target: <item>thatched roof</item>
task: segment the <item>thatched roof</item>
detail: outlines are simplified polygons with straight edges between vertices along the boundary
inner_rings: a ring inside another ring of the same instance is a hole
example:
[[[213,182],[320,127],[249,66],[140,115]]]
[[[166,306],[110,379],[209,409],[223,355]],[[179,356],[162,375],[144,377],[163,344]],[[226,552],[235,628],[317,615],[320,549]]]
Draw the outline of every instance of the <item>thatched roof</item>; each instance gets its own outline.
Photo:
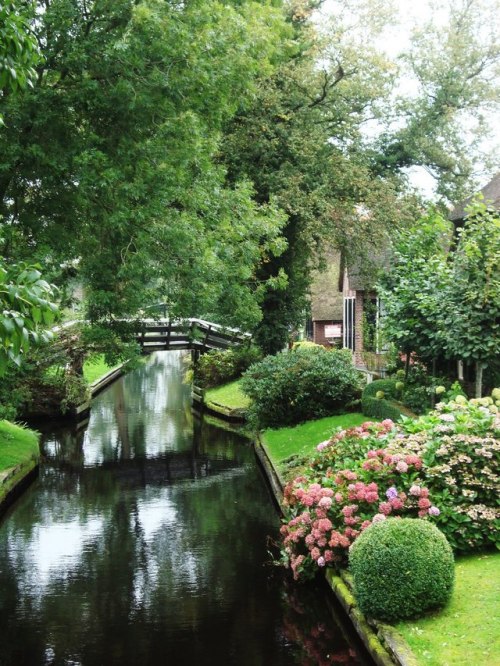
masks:
[[[500,209],[500,172],[483,188],[479,191],[483,196],[485,204],[496,209]],[[465,210],[475,196],[471,196],[461,203],[456,206],[450,214],[449,219],[454,222],[464,219],[466,215]]]
[[[338,321],[342,320],[343,314],[343,295],[338,289],[341,259],[338,252],[331,251],[327,253],[326,258],[327,268],[322,271],[315,271],[311,291],[311,303],[312,319],[318,321]]]
[[[368,256],[355,259],[347,266],[347,271],[349,278],[349,288],[354,291],[369,291],[373,290],[377,278],[377,274],[381,268],[388,267],[390,262],[390,247],[388,246],[384,249],[374,249],[372,253]]]

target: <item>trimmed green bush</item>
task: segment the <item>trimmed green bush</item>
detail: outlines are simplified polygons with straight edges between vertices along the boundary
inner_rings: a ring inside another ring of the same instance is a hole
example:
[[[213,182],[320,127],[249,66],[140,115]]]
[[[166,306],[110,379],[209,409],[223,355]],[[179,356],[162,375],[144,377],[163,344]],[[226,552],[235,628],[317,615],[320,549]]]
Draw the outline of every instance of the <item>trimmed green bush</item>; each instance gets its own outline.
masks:
[[[394,421],[398,421],[402,415],[408,415],[408,413],[403,406],[388,400],[363,396],[362,401],[362,411],[364,415],[374,418],[382,419],[386,419],[388,418]]]
[[[377,392],[382,391],[385,398],[395,398],[399,395],[396,386],[397,382],[393,379],[378,379],[380,380],[375,380],[368,384],[366,386],[363,391],[362,397],[376,397]]]
[[[423,520],[408,518],[390,518],[371,525],[359,536],[350,549],[349,564],[353,577],[355,595],[362,613],[377,619],[390,622],[422,615],[425,611],[445,605],[451,596],[454,579],[454,562],[452,550],[445,536],[432,524]]]
[[[243,390],[253,401],[249,411],[249,416],[255,425],[262,427],[276,427],[295,424],[307,420],[335,414],[346,410],[346,405],[359,395],[360,390],[359,385],[360,378],[352,363],[352,356],[349,350],[327,350],[323,348],[299,348],[264,358],[261,362],[251,366],[243,376],[241,385]]]

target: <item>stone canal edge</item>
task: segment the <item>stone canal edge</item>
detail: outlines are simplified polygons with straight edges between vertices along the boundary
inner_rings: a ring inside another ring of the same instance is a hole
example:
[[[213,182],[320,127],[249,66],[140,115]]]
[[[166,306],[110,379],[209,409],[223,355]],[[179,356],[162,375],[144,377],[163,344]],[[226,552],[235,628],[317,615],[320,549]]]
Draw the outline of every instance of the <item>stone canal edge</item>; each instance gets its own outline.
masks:
[[[366,618],[360,611],[352,592],[352,580],[347,572],[329,568],[325,570],[325,579],[330,588],[348,615],[358,635],[377,666],[418,666],[417,659],[403,637],[393,626]],[[266,476],[268,483],[278,507],[280,507],[283,496],[284,483],[278,472],[274,466],[263,442],[258,436],[254,443],[256,455]]]

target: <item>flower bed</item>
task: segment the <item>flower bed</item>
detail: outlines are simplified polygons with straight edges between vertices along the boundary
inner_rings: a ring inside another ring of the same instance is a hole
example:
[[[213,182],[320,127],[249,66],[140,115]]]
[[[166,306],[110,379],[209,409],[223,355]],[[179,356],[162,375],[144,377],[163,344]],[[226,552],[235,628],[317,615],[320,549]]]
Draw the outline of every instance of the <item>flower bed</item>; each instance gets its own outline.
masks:
[[[320,568],[334,563],[345,564],[349,547],[361,532],[374,522],[385,520],[387,516],[418,517],[433,521],[443,531],[455,551],[462,552],[490,545],[498,539],[499,511],[495,490],[498,485],[499,418],[491,399],[469,402],[460,396],[453,402],[439,405],[435,411],[415,421],[407,419],[396,425],[388,419],[379,424],[367,422],[361,426],[338,432],[329,440],[318,445],[316,455],[311,458],[306,472],[289,483],[285,489],[284,510],[286,521],[281,530],[283,539],[283,559],[292,570],[295,578],[314,573]]]

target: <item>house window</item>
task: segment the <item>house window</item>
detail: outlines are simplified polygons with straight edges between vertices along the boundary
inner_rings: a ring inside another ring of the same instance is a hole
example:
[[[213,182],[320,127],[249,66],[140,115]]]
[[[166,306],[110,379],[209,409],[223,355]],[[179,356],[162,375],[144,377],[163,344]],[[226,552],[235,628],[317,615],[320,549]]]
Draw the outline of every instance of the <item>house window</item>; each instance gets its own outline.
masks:
[[[355,297],[345,297],[343,304],[343,318],[344,322],[343,331],[343,344],[344,348],[348,348],[354,351],[355,347]]]
[[[381,331],[381,320],[383,319],[385,312],[385,307],[383,301],[379,298],[377,298],[377,307],[376,330],[377,334],[376,339],[376,353],[382,353],[387,352],[389,348],[388,342],[384,340]]]

